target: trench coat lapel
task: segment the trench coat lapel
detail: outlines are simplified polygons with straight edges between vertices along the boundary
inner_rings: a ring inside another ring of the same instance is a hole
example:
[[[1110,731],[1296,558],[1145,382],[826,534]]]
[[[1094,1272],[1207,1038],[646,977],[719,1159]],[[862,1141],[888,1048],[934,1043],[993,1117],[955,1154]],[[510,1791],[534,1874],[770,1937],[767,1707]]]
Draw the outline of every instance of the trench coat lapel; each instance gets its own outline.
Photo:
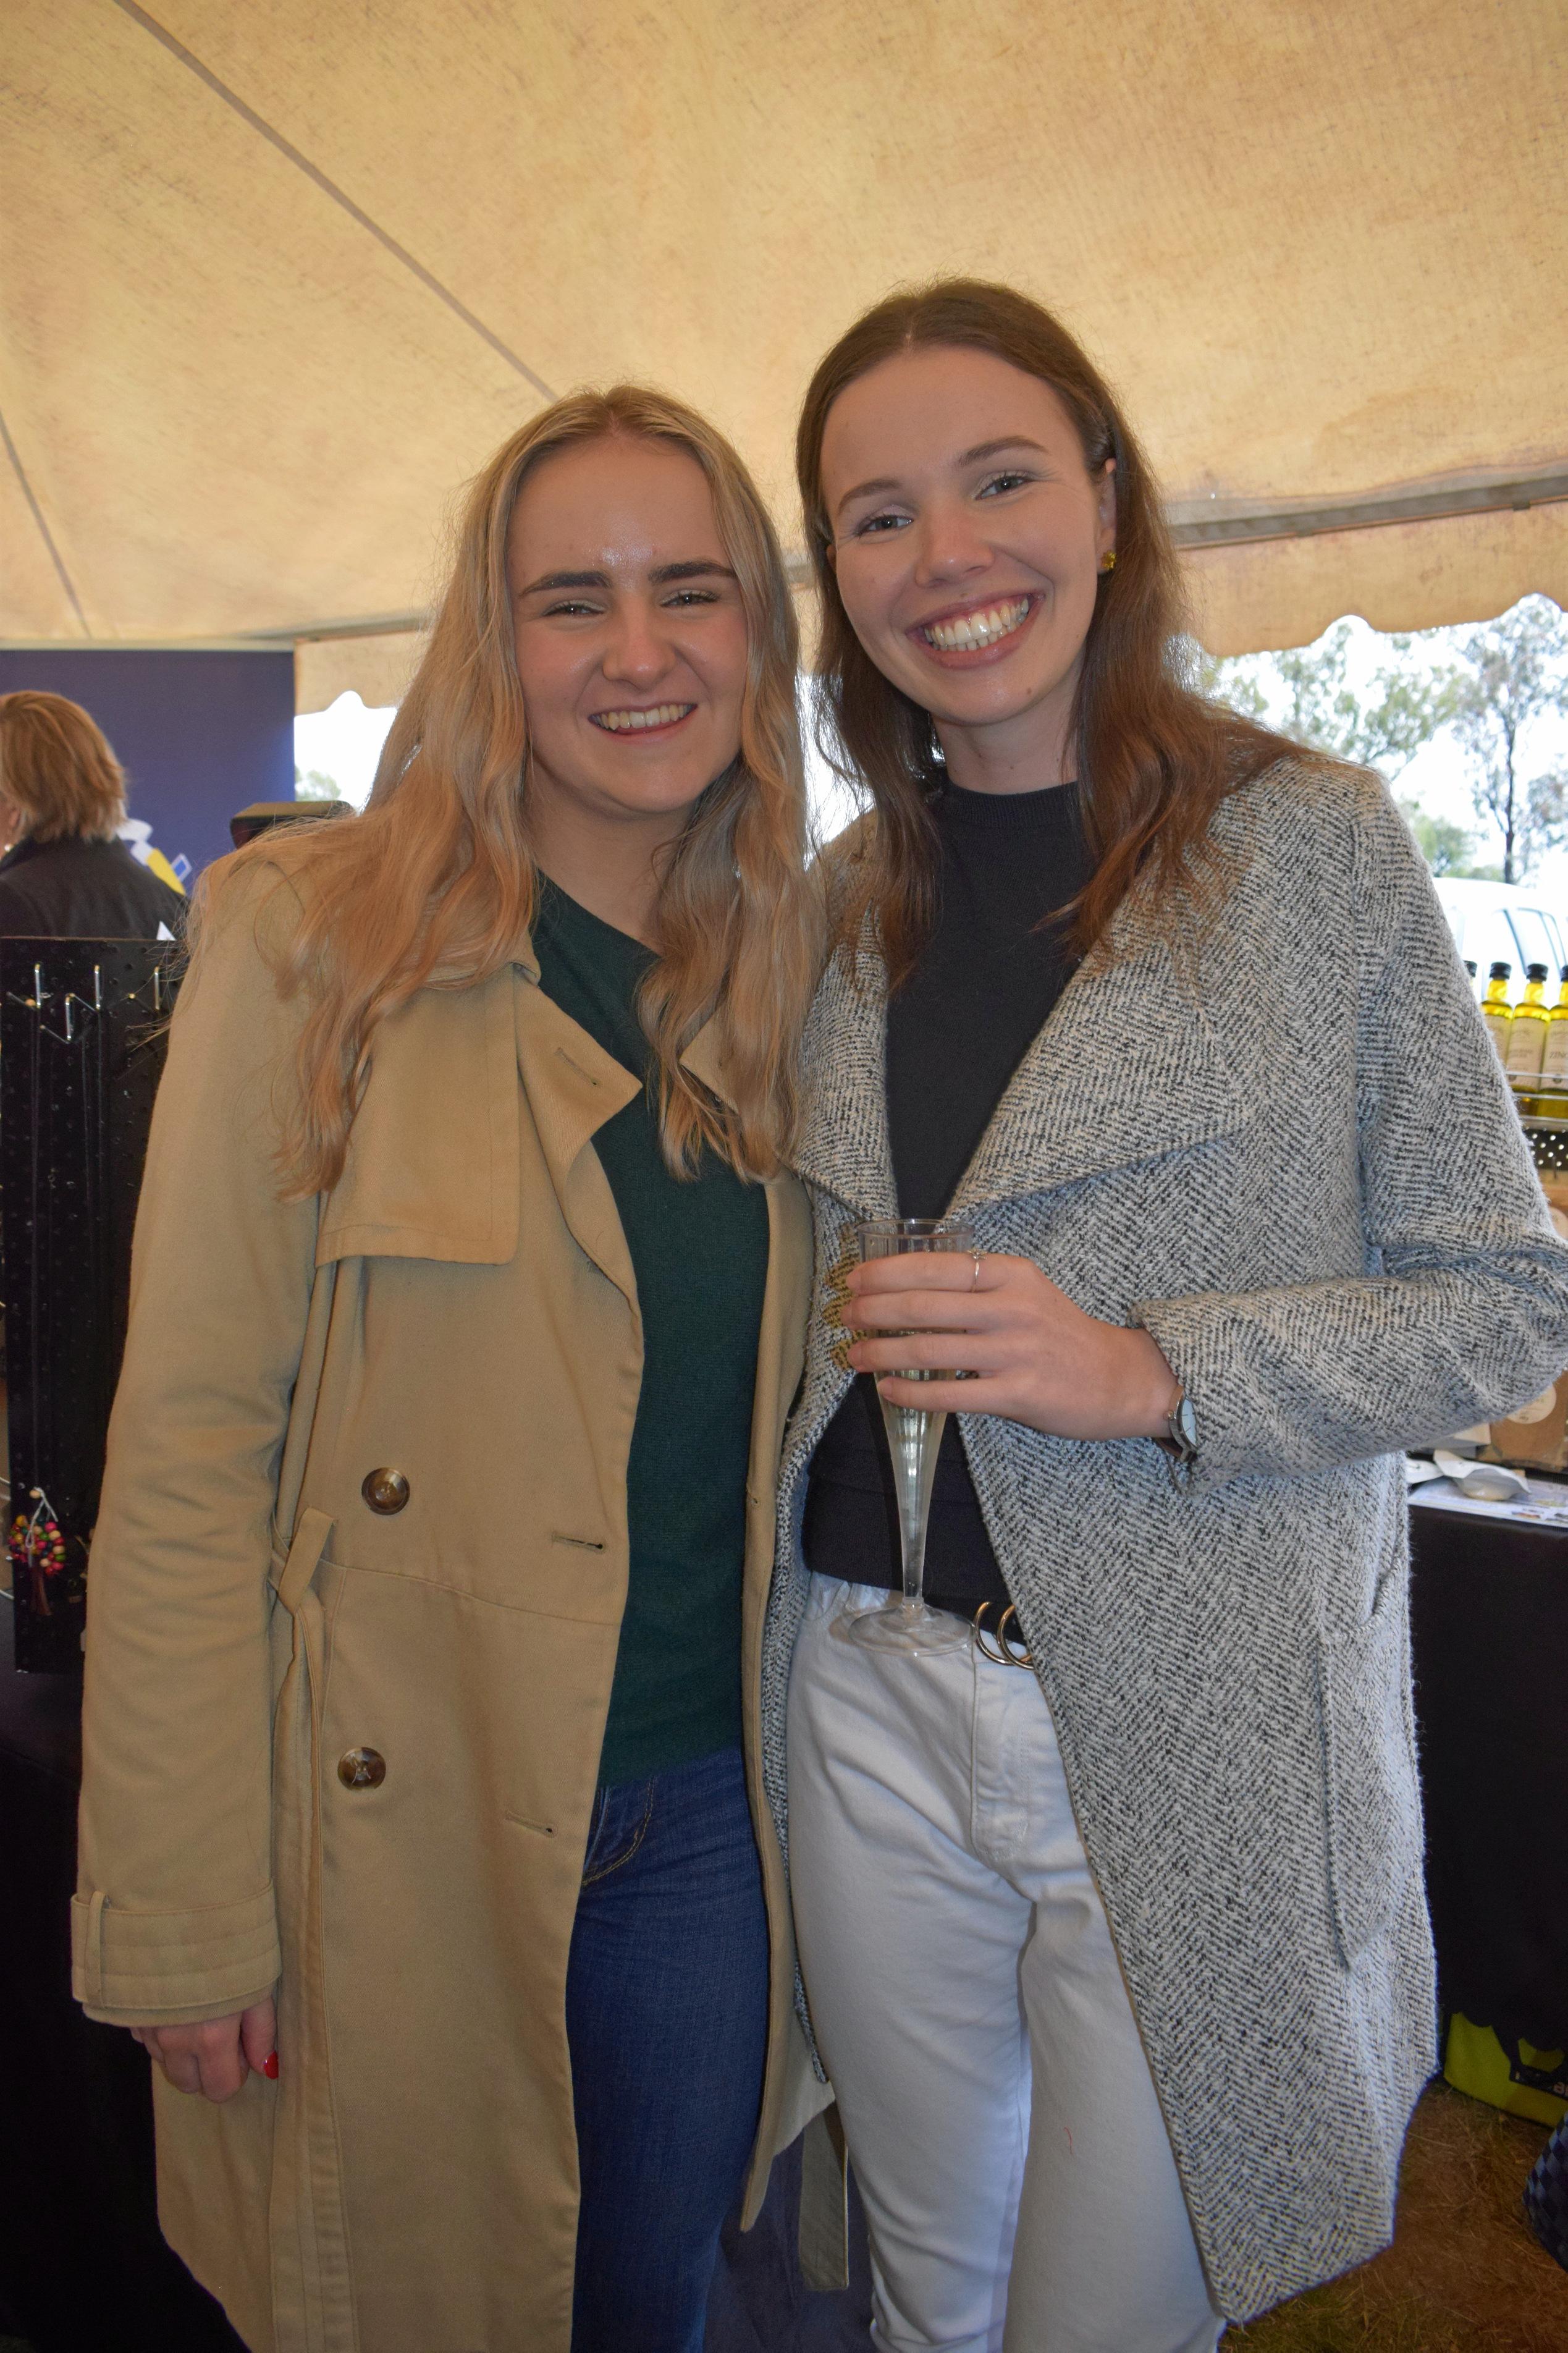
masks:
[[[380,1025],[374,1038],[342,1178],[324,1201],[318,1236],[317,1265],[363,1254],[497,1264],[509,1261],[518,1244],[521,1173],[518,1094],[510,966],[471,989],[425,988]]]
[[[631,1302],[637,1290],[629,1252],[604,1170],[587,1149],[598,1129],[637,1097],[642,1082],[555,1004],[538,985],[538,966],[525,935],[511,963],[475,989],[424,989],[379,1029],[353,1125],[343,1176],[324,1203],[317,1250],[318,1265],[352,1256],[403,1256],[478,1263],[505,1263],[518,1248],[521,1170],[520,1119],[531,1120],[568,1229],[585,1253]],[[695,1076],[728,1103],[720,1022],[710,1018],[681,1056]]]
[[[569,1230],[584,1253],[631,1303],[637,1296],[632,1261],[612,1193],[596,1155],[589,1150],[595,1132],[640,1093],[642,1082],[612,1056],[546,995],[526,964],[514,973],[515,1077],[521,1077],[527,1112],[536,1132],[554,1192]]]
[[[630,1260],[607,1182],[588,1147],[596,1130],[638,1093],[640,1082],[544,995],[525,940],[515,961],[473,989],[426,988],[379,1029],[353,1125],[343,1176],[325,1202],[318,1243],[317,1264],[360,1255],[495,1264],[509,1262],[519,1244],[521,1119],[531,1119],[566,1224],[582,1249],[630,1301],[637,1294]]]

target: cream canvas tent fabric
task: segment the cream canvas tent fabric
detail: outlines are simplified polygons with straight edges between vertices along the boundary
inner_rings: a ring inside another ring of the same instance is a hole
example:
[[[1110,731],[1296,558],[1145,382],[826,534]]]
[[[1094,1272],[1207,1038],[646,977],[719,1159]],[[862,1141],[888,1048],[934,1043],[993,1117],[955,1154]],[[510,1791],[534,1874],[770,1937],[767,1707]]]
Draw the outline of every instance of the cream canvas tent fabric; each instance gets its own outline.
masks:
[[[1390,628],[1479,617],[1538,589],[1568,602],[1568,457],[1563,332],[1568,269],[1563,0],[1,0],[0,638],[297,641],[305,708],[352,684],[384,701],[405,676],[454,492],[497,442],[554,390],[631,375],[691,397],[738,439],[798,547],[788,459],[794,411],[816,356],[860,307],[895,282],[957,269],[1008,277],[1064,312],[1121,386],[1147,440],[1184,547],[1202,636],[1216,652],[1304,641],[1347,609]]]

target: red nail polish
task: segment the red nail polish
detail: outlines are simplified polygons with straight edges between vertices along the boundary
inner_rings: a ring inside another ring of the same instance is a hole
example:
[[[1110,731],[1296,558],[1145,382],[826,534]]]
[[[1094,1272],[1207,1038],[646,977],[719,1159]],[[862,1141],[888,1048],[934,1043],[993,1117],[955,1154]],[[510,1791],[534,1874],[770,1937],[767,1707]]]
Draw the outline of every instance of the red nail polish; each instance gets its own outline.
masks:
[[[264,2062],[261,2071],[268,2080],[276,2081],[279,2076],[279,2055],[275,2050]]]

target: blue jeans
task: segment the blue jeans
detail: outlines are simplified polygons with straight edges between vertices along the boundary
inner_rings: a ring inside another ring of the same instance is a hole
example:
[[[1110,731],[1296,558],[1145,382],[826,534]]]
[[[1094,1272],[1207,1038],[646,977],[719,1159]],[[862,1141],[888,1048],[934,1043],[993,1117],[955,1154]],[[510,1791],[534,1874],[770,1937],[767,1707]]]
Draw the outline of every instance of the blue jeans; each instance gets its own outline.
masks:
[[[592,1818],[570,1956],[566,2000],[581,2182],[572,2353],[700,2353],[707,2301],[721,2226],[742,2184],[757,2126],[765,2054],[769,1969],[768,1926],[740,1751],[731,1748],[642,1780],[600,1789]]]

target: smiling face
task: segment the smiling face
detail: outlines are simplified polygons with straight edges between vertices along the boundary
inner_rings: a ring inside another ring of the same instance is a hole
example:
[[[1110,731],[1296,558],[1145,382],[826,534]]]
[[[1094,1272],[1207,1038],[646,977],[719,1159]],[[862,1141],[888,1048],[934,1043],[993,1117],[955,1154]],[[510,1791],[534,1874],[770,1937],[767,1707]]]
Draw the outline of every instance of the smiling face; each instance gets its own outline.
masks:
[[[508,578],[530,747],[530,811],[548,871],[547,840],[566,827],[576,839],[607,828],[637,831],[657,844],[678,834],[694,803],[738,755],[749,637],[739,587],[720,538],[707,480],[695,459],[668,443],[613,436],[567,447],[543,459],[523,483],[513,513],[508,543]]]
[[[1064,405],[1048,385],[989,353],[966,347],[925,346],[887,359],[847,385],[828,412],[822,447],[821,480],[837,582],[849,621],[870,659],[897,688],[931,713],[954,779],[979,789],[1009,790],[1058,783],[1069,772],[1071,708],[1101,569],[1116,538],[1113,464],[1091,477],[1078,432]]]

